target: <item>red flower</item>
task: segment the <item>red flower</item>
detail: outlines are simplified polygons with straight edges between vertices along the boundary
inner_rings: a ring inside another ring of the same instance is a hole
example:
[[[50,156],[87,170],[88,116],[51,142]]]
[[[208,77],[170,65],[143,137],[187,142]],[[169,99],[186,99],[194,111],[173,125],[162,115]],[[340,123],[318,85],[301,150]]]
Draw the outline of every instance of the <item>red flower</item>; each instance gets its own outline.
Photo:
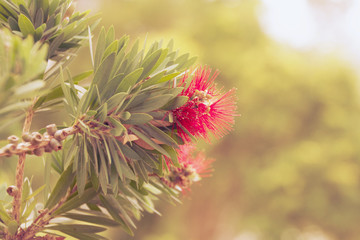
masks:
[[[178,151],[178,159],[181,167],[174,167],[168,160],[167,162],[170,169],[169,173],[167,178],[161,178],[167,185],[173,188],[177,188],[182,191],[188,190],[192,183],[199,181],[202,177],[209,177],[212,171],[211,164],[214,160],[212,159],[206,159],[206,158],[203,152],[195,153],[196,148],[192,145],[180,145]]]
[[[179,95],[189,97],[189,100],[182,106],[172,111],[175,118],[175,124],[179,134],[187,143],[191,140],[186,130],[192,135],[196,137],[200,137],[209,140],[209,132],[211,132],[215,137],[220,138],[227,134],[231,130],[234,123],[234,119],[236,108],[235,101],[236,103],[235,91],[234,89],[222,94],[221,89],[217,89],[214,81],[218,74],[218,70],[211,76],[211,69],[206,67],[202,68],[200,66],[196,71],[188,87],[183,88],[185,89]],[[185,75],[180,85],[185,86],[188,75]]]
[[[201,177],[208,177],[210,176],[210,172],[212,172],[211,163],[215,160],[213,159],[207,159],[203,152],[200,152],[196,153],[196,147],[193,145],[188,144],[184,145],[180,145],[178,151],[178,159],[180,164],[183,168],[187,168],[191,169],[191,171],[195,173]]]

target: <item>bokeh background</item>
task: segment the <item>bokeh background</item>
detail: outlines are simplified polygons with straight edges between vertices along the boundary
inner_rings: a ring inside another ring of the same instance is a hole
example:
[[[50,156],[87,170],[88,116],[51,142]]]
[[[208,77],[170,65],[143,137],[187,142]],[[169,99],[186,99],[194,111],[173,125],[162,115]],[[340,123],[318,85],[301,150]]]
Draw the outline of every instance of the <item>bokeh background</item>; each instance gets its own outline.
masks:
[[[191,192],[182,198],[183,203],[175,206],[162,202],[156,204],[162,216],[146,214],[139,224],[133,238],[118,230],[111,231],[110,238],[124,240],[343,240],[358,240],[360,235],[360,133],[359,62],[360,20],[356,23],[353,7],[359,1],[345,0],[294,0],[290,1],[260,0],[78,0],[78,8],[82,10],[91,9],[93,13],[102,12],[102,24],[107,28],[114,24],[118,38],[127,33],[134,40],[139,37],[143,42],[147,37],[147,42],[162,39],[166,42],[173,38],[180,51],[199,56],[197,64],[206,64],[221,71],[217,82],[226,89],[237,87],[239,117],[231,134],[212,144],[201,143],[200,147],[206,149],[208,157],[215,158],[213,177],[204,179],[193,187]],[[84,47],[70,69],[73,74],[90,69],[89,49]],[[8,161],[0,163],[2,179],[12,179],[13,164]],[[27,164],[27,173],[34,176],[34,181],[41,181],[42,167],[35,168],[34,161]]]

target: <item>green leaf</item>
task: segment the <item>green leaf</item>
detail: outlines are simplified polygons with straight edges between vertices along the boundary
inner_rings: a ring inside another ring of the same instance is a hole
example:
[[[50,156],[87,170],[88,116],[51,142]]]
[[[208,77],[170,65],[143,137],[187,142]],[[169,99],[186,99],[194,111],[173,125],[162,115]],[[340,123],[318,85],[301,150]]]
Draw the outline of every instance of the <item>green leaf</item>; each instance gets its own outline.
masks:
[[[76,84],[85,79],[91,75],[93,74],[93,70],[89,70],[89,71],[84,72],[77,75],[72,78],[73,82]]]
[[[133,149],[142,159],[149,167],[156,169],[157,167],[158,162],[151,156],[153,155],[149,155],[144,149],[140,147],[135,144],[132,147]]]
[[[78,224],[56,224],[58,225],[48,226],[47,225],[46,229],[49,229],[61,231],[69,231],[85,233],[96,233],[101,232],[106,230],[106,228],[101,227],[92,225]]]
[[[123,102],[125,98],[128,94],[129,93],[121,92],[114,95],[109,99],[108,99],[106,103],[107,103],[108,108],[110,111],[114,110],[115,107],[115,113],[117,108],[118,109],[120,108],[123,103]]]
[[[125,92],[132,88],[139,79],[141,75],[142,74],[144,69],[143,68],[139,68],[135,70],[127,75],[121,82],[117,89],[117,92]]]
[[[144,71],[142,75],[141,74],[141,78],[143,78],[151,74],[163,60],[166,56],[167,52],[167,49],[159,49],[146,58],[141,66],[143,67]]]
[[[163,131],[149,123],[150,124],[148,124],[144,126],[139,126],[140,128],[150,136],[158,140],[163,143],[173,147],[177,147],[177,145],[176,141]]]
[[[92,211],[86,210],[84,213],[86,214],[72,213],[66,213],[62,215],[62,216],[79,221],[87,222],[88,223],[92,223],[100,225],[113,227],[119,225],[119,223],[111,219],[106,215],[98,212],[96,211]]]
[[[117,120],[109,116],[108,119],[114,127],[111,131],[111,133],[115,136],[120,136],[122,133],[123,132],[127,130],[120,121]]]
[[[134,128],[130,128],[131,131],[137,136],[145,142],[156,150],[163,154],[164,155],[170,157],[170,156],[166,150],[159,145],[157,144],[152,140],[144,134]]]
[[[180,166],[177,155],[177,151],[173,148],[169,146],[165,145],[162,145],[163,148],[167,151],[170,156],[171,160],[175,167],[180,167]]]
[[[108,46],[112,44],[114,42],[115,38],[115,30],[113,25],[111,26],[110,27],[106,35],[106,46]]]
[[[28,35],[33,35],[35,33],[35,29],[32,23],[24,14],[20,14],[18,20],[18,25],[24,37],[26,37]]]
[[[128,111],[133,112],[148,112],[159,109],[169,102],[174,96],[171,94],[164,94],[162,95],[149,98],[142,104],[137,106],[130,109],[128,109]]]
[[[102,91],[106,85],[109,80],[111,71],[114,65],[115,57],[115,53],[113,53],[106,57],[105,59],[100,65],[96,72],[92,83],[97,85],[101,94]]]
[[[186,96],[178,96],[176,97],[170,101],[165,105],[161,108],[164,110],[169,110],[167,111],[172,110],[178,108],[182,106],[187,102],[189,98]]]
[[[123,122],[123,124],[141,125],[146,123],[152,120],[154,118],[150,115],[145,113],[133,113],[129,119]]]
[[[36,206],[36,204],[39,202],[35,201],[33,201],[26,207],[25,211],[20,218],[20,223],[22,223],[26,222],[27,219],[34,210]]]
[[[120,224],[124,231],[125,230],[129,235],[133,236],[134,235],[132,230],[131,229],[126,223],[120,216],[118,213],[116,208],[110,203],[108,201],[105,197],[100,195],[99,197],[102,203],[109,213],[113,218],[116,221]]]
[[[26,98],[30,96],[34,95],[34,91],[36,91],[42,88],[45,84],[46,83],[42,80],[34,80],[36,81],[32,81],[24,85],[17,88],[15,92],[15,95],[21,96],[22,98]]]
[[[49,208],[49,209],[56,205],[56,203],[58,203],[62,197],[64,197],[69,187],[73,181],[75,174],[74,172],[73,174],[72,164],[70,164],[66,170],[62,173],[53,190],[50,196],[45,205],[45,208]]]
[[[94,69],[96,70],[100,64],[102,59],[103,53],[105,51],[106,45],[106,36],[105,29],[106,28],[102,27],[100,32],[96,48],[94,63]]]
[[[77,187],[80,197],[84,192],[84,191],[87,179],[88,173],[87,175],[88,169],[88,165],[86,159],[88,155],[87,149],[85,141],[86,141],[84,137],[83,140],[80,146],[80,150],[78,153],[78,154],[77,158],[74,159],[74,163],[77,162],[77,166],[75,167],[74,165],[74,169],[76,169],[76,177]]]
[[[44,184],[44,185],[35,190],[33,193],[26,197],[25,201],[27,201],[39,194],[46,186],[46,184]]]
[[[90,187],[89,188],[85,190],[83,194],[80,197],[76,192],[74,197],[67,201],[62,205],[54,212],[54,216],[59,215],[62,213],[64,213],[76,208],[80,207],[82,204],[86,203],[96,196],[98,194],[97,193],[94,188]]]
[[[98,112],[94,110],[90,110],[86,112],[86,115],[90,117],[95,115],[95,114]]]
[[[7,226],[10,223],[11,219],[11,218],[6,211],[2,203],[0,201],[0,218]]]
[[[123,75],[122,73],[115,76],[110,80],[108,82],[104,88],[101,94],[101,98],[106,100],[112,97],[115,93],[121,81],[124,77],[124,73]],[[114,66],[116,66],[116,62],[115,61]],[[112,76],[113,74],[114,73],[110,74]],[[114,71],[114,68],[113,69]]]
[[[20,31],[17,20],[15,18],[11,17],[9,17],[8,20],[9,25],[11,29],[11,30],[16,31]]]
[[[8,232],[13,236],[15,235],[18,229],[19,225],[15,220],[11,220],[8,224],[7,227],[8,225]]]
[[[2,108],[1,110],[0,108],[0,116],[5,113],[8,114],[9,112],[22,110],[30,106],[31,104],[31,102],[29,101],[24,101],[20,102],[14,103]]]
[[[105,50],[103,54],[103,59],[110,55],[112,53],[117,53],[119,42],[120,41],[116,40],[110,44]]]
[[[108,103],[104,103],[98,110],[97,108],[97,114],[95,114],[94,118],[98,120],[99,122],[103,123],[106,119],[108,111],[107,104]]]

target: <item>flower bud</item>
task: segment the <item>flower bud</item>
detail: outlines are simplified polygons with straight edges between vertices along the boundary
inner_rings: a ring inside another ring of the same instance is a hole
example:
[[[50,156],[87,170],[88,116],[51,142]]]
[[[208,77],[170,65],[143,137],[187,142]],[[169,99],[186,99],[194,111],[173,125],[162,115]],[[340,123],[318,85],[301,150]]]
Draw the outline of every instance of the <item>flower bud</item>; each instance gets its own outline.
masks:
[[[62,130],[57,130],[54,135],[55,138],[60,141],[64,140],[66,137],[65,132]]]
[[[26,150],[26,154],[31,155],[33,155],[34,154],[32,150],[28,150],[27,152]]]
[[[57,139],[53,138],[50,140],[49,146],[50,145],[53,150],[57,151],[62,149],[62,145],[61,144]]]
[[[54,135],[57,130],[57,128],[55,124],[51,124],[46,126],[46,130],[49,135],[54,136]]]
[[[22,134],[22,137],[23,141],[28,142],[30,142],[32,138],[30,134],[27,132],[26,132]]]
[[[13,186],[9,186],[6,191],[7,191],[8,194],[13,197],[14,196],[17,194],[18,190],[18,188],[17,187],[12,185]]]
[[[33,150],[34,154],[37,156],[42,156],[44,154],[45,148],[43,147],[39,147],[41,148],[37,148]]]
[[[17,145],[19,141],[19,138],[17,136],[13,135],[12,135],[7,138],[10,144],[11,143]]]
[[[11,155],[14,153],[15,153],[17,146],[18,145],[12,144],[7,144],[5,147],[5,152]]]
[[[50,145],[49,143],[48,146],[47,144],[44,148],[44,151],[48,153],[53,151],[53,149]]]
[[[38,132],[33,132],[31,136],[31,144],[36,145],[40,144],[42,142],[43,138],[43,136]]]

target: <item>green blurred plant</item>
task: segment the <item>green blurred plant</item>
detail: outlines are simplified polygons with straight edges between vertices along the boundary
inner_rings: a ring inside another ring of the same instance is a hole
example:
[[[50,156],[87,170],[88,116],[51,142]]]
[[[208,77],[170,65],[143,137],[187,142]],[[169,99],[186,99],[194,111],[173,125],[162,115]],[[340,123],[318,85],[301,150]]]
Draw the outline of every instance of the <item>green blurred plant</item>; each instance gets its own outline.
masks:
[[[210,169],[202,154],[193,156],[194,149],[191,144],[200,138],[208,138],[208,131],[221,137],[230,130],[235,115],[234,92],[223,93],[217,90],[214,84],[215,74],[210,78],[210,68],[198,68],[195,72],[187,71],[197,59],[187,54],[179,55],[171,41],[164,47],[162,41],[155,42],[148,48],[140,46],[139,39],[130,47],[128,35],[116,40],[114,28],[101,29],[95,50],[92,49],[92,30],[98,23],[98,16],[74,12],[72,1],[58,0],[7,1],[1,0],[0,5],[1,36],[0,41],[0,58],[4,64],[0,65],[0,113],[2,125],[14,123],[14,117],[19,120],[25,118],[21,139],[14,135],[8,136],[8,144],[0,149],[0,157],[19,156],[14,187],[2,185],[0,189],[0,236],[5,239],[62,239],[68,235],[80,239],[104,239],[99,233],[112,226],[119,226],[131,235],[135,219],[139,219],[144,211],[157,214],[152,201],[160,197],[171,202],[178,201],[177,196]],[[46,192],[50,187],[50,181],[33,191],[31,181],[24,176],[24,166],[27,155],[43,156],[46,152],[45,171],[49,179],[52,169],[57,173],[57,181],[50,194]],[[61,126],[51,123],[41,130],[30,133],[33,116],[40,112],[46,112],[56,108],[65,110],[71,118],[71,123]],[[66,68],[78,48],[89,41],[93,69],[73,77]],[[38,194],[45,191],[45,203],[39,205]],[[90,80],[90,84],[83,84],[85,78]]]

